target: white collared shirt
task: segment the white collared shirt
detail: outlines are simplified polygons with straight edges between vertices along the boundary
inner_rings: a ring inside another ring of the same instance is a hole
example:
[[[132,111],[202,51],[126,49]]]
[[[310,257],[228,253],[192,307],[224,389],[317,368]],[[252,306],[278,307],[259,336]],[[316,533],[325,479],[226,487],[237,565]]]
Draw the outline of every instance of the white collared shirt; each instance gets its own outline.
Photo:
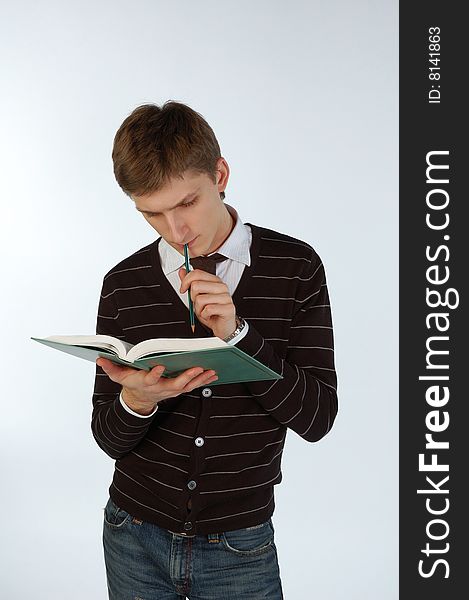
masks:
[[[235,225],[225,242],[212,254],[217,253],[223,254],[228,259],[216,264],[216,275],[227,285],[230,295],[232,296],[242,276],[245,266],[250,266],[251,262],[250,250],[252,238],[252,233],[249,225],[243,224],[236,210],[225,202],[227,209],[235,221]],[[163,238],[161,238],[158,248],[162,270],[176,292],[189,310],[187,291],[181,295],[180,290],[181,281],[178,274],[179,269],[185,266],[184,255],[180,253]],[[247,322],[242,331],[227,343],[236,344],[247,334],[249,326]],[[158,404],[150,415],[141,415],[131,410],[124,402],[120,393],[120,402],[126,410],[137,417],[148,418],[156,412]]]

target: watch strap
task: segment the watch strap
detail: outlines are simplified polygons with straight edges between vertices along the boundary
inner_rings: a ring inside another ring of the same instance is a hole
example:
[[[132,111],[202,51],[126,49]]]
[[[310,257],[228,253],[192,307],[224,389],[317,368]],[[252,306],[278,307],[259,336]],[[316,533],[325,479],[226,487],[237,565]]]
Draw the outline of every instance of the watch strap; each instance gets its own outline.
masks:
[[[242,318],[236,315],[236,329],[228,336],[224,338],[223,337],[223,341],[228,342],[229,341],[238,335],[244,328],[246,324],[245,320]]]

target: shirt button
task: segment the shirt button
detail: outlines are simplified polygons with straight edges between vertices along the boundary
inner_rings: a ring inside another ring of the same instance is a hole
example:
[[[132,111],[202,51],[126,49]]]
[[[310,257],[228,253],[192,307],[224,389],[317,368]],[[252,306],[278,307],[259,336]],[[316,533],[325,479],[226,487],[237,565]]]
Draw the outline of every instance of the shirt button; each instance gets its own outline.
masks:
[[[192,527],[193,527],[191,522],[189,521],[190,522],[185,522],[184,525],[184,530],[186,530],[187,531],[192,529]]]
[[[204,439],[201,437],[197,437],[195,440],[195,442],[196,446],[200,447],[204,445]]]
[[[196,485],[197,485],[195,481],[192,480],[188,482],[187,487],[191,490],[195,489]]]
[[[212,394],[212,390],[209,388],[203,388],[202,393],[203,396],[206,397],[210,397]]]

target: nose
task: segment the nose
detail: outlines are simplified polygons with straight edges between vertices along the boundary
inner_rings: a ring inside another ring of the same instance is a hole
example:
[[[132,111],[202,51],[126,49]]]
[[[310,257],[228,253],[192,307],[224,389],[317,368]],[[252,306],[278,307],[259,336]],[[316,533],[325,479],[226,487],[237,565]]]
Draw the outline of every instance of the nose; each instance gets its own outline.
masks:
[[[167,216],[167,223],[169,238],[175,243],[181,244],[185,243],[188,239],[188,232],[189,230],[184,221],[179,218],[172,216]]]

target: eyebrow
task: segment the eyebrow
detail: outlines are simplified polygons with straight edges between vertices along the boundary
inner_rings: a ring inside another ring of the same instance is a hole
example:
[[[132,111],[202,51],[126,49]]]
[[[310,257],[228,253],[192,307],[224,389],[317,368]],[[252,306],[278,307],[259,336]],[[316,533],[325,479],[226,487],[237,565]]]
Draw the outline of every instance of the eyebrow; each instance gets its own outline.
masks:
[[[197,194],[200,190],[200,188],[198,188],[198,189],[188,194],[177,204],[168,210],[172,210],[180,206],[186,202],[186,200],[187,200]],[[153,211],[137,208],[139,207],[135,206],[136,210],[144,214],[151,214],[153,215],[162,214],[157,211]]]

